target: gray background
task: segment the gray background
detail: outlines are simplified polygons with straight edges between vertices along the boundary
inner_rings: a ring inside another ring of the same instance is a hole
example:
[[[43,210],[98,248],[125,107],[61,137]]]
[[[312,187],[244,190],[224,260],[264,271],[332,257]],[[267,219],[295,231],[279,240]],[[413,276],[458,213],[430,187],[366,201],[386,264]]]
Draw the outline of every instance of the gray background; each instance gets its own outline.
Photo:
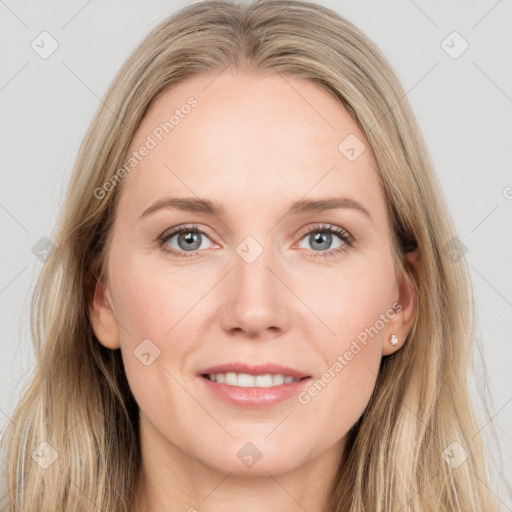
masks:
[[[337,11],[361,28],[389,58],[417,115],[431,154],[470,266],[476,301],[478,346],[475,356],[475,372],[479,379],[483,373],[482,357],[487,367],[490,393],[487,402],[493,421],[489,424],[479,416],[478,425],[487,440],[495,427],[503,456],[505,479],[512,481],[512,236],[512,1],[506,1],[337,1],[318,2]],[[121,64],[138,42],[165,17],[190,1],[86,1],[36,2],[0,0],[0,160],[1,164],[0,221],[2,232],[0,275],[1,350],[0,369],[0,429],[4,427],[34,367],[28,317],[30,295],[42,264],[32,253],[32,248],[42,237],[51,237],[78,147],[99,101]],[[56,51],[44,60],[30,45],[45,30],[59,43]],[[512,501],[497,477],[490,484],[506,510],[512,510]],[[463,47],[463,39],[449,35],[456,30],[470,46],[459,57],[453,58]],[[471,385],[478,409],[479,395]],[[491,463],[492,472],[500,467]]]

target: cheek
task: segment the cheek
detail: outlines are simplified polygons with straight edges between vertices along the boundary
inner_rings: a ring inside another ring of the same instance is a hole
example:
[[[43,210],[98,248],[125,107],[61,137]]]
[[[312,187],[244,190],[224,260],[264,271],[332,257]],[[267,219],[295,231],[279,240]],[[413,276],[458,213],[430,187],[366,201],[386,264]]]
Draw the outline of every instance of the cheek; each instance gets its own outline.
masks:
[[[191,272],[178,267],[174,269],[164,260],[156,262],[149,258],[133,256],[124,260],[116,270],[114,287],[117,291],[116,310],[119,322],[127,329],[121,331],[121,336],[127,336],[134,342],[148,338],[162,341],[186,313],[197,304],[208,288],[208,283],[198,284]]]
[[[193,336],[186,314],[201,297],[200,290],[189,285],[179,271],[169,275],[169,271],[158,264],[149,264],[140,257],[132,256],[124,259],[118,259],[119,264],[112,272],[112,289],[115,290],[114,302],[119,331],[124,367],[132,391],[139,404],[153,404],[156,399],[154,390],[177,390],[172,393],[166,393],[166,411],[180,406],[179,399],[187,403],[185,396],[179,396],[179,388],[172,377],[180,378],[183,362],[187,360],[187,352],[191,349],[190,344],[172,341],[183,339],[183,330]]]
[[[320,337],[310,332],[311,339],[315,340],[315,350],[322,354],[325,370],[317,379],[315,386],[306,391],[302,401],[304,404],[315,401],[342,407],[346,414],[335,418],[334,422],[341,427],[348,427],[345,423],[348,419],[355,422],[365,408],[374,388],[382,356],[382,346],[388,330],[387,325],[396,314],[391,308],[394,301],[395,285],[391,255],[381,254],[359,263],[324,276],[317,272],[314,276],[315,285],[303,290],[305,302],[316,305],[314,311],[324,324],[324,335]]]
[[[358,255],[352,256],[346,260],[340,268],[318,269],[309,270],[307,280],[299,277],[301,284],[296,288],[298,294],[324,324],[322,331],[327,334],[322,338],[330,340],[327,346],[338,351],[348,348],[347,343],[360,335],[363,340],[366,332],[368,339],[380,338],[385,324],[381,319],[389,310],[396,298],[394,272],[391,255],[384,251],[371,253],[363,258]]]
[[[180,342],[186,336],[194,337],[194,325],[190,325],[193,314],[186,315],[200,299],[205,292],[205,286],[190,286],[190,274],[179,269],[169,272],[169,265],[152,262],[148,264],[150,258],[132,256],[121,260],[112,275],[113,289],[117,291],[115,296],[116,316],[120,327],[120,331],[123,362],[127,378],[134,397],[143,410],[150,413],[155,421],[161,421],[165,424],[171,411],[179,411],[184,414],[188,408],[193,406],[189,396],[177,382],[181,381],[183,368],[193,344]]]

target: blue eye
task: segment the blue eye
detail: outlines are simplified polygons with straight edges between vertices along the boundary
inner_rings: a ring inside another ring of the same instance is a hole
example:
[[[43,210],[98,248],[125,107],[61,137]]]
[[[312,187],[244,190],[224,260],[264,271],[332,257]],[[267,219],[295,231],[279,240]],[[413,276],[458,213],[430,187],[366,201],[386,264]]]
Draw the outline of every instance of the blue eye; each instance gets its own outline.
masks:
[[[315,226],[302,234],[301,241],[307,239],[310,246],[308,249],[313,257],[323,257],[334,256],[352,246],[354,242],[353,238],[348,232],[343,229],[333,225],[322,224]],[[205,249],[211,248],[211,241],[207,234],[195,225],[190,225],[171,229],[162,234],[158,239],[161,246],[165,246],[164,250],[174,255],[181,257],[191,257]],[[333,240],[335,243],[338,238],[337,246],[332,247]]]
[[[317,254],[313,254],[314,257],[324,257],[333,256],[353,245],[354,241],[351,235],[343,229],[336,226],[323,224],[308,230],[303,236],[301,240],[307,239],[311,250]],[[333,239],[333,234],[341,241],[334,247],[332,247]]]
[[[204,232],[198,229],[196,225],[184,226],[165,233],[159,238],[162,245],[166,244],[171,249],[166,249],[170,252],[179,256],[183,256],[187,257],[186,252],[194,252],[200,249],[210,248],[208,247],[204,247],[203,241],[204,243],[205,238],[209,240]],[[176,236],[175,245],[171,244]]]

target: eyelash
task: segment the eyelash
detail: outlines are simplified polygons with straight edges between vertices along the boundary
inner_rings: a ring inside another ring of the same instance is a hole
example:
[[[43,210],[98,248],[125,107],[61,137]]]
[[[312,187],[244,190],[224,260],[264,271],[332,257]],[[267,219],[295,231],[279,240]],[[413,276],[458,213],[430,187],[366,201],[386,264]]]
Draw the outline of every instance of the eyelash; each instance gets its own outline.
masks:
[[[333,225],[324,224],[320,224],[307,230],[300,235],[300,241],[306,236],[316,232],[335,234],[343,241],[343,245],[334,249],[323,251],[313,251],[312,257],[333,257],[353,246],[355,240],[348,232],[343,229]],[[182,226],[169,230],[160,235],[157,240],[161,247],[175,235],[190,232],[197,232],[209,238],[208,234],[202,230],[201,231],[196,224]],[[165,251],[170,253],[179,257],[194,257],[193,255],[201,251],[191,251],[191,256],[183,254],[186,251],[178,251],[168,248]]]

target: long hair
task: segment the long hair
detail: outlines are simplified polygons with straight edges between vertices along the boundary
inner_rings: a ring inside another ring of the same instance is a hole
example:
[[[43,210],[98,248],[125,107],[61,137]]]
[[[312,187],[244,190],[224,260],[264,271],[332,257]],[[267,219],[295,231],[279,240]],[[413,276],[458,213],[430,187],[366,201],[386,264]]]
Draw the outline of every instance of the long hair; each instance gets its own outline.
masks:
[[[90,325],[88,306],[98,280],[105,276],[105,258],[120,186],[102,187],[123,167],[132,138],[150,104],[168,88],[195,75],[230,68],[307,79],[321,86],[345,107],[364,133],[375,156],[387,204],[396,276],[413,276],[418,295],[416,321],[401,350],[383,358],[375,389],[364,413],[352,429],[329,496],[329,512],[384,512],[495,511],[489,490],[483,450],[468,389],[474,334],[473,296],[464,258],[457,252],[456,234],[414,115],[402,87],[381,51],[349,21],[323,6],[297,0],[262,0],[248,3],[208,0],[186,6],[155,27],[124,63],[105,94],[80,148],[53,239],[54,247],[42,269],[32,298],[31,327],[37,367],[4,432],[5,510],[30,512],[89,511],[131,512],[140,475],[141,458],[138,407],[127,382],[120,350],[108,350],[97,341]],[[404,253],[415,250],[420,254],[417,269],[409,265]]]

